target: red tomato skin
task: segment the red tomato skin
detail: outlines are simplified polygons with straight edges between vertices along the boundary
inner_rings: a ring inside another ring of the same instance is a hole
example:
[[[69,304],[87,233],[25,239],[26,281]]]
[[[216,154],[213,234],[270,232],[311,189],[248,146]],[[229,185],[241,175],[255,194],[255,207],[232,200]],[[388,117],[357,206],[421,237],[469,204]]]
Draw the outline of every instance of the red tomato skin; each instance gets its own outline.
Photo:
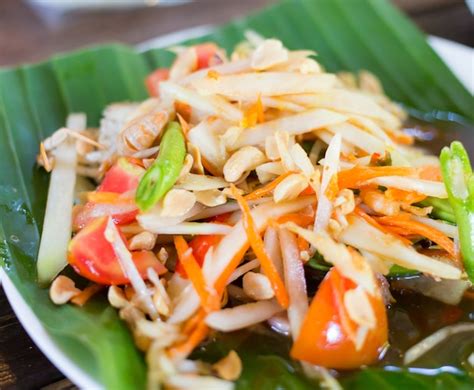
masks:
[[[106,173],[102,182],[96,191],[103,192],[124,193],[137,188],[141,177],[145,171],[144,168],[132,163],[126,158],[121,157],[117,161]]]
[[[147,76],[145,80],[145,84],[150,96],[159,97],[159,86],[160,82],[167,80],[169,77],[169,68],[158,68]]]
[[[112,246],[105,238],[104,233],[107,225],[108,217],[101,217],[93,220],[71,240],[68,249],[68,261],[77,273],[90,280],[97,283],[107,285],[113,285],[128,284],[129,280],[123,272]],[[166,268],[157,260],[155,255],[149,251],[131,251],[133,260],[141,276],[146,280],[146,272],[149,267],[153,268],[158,274],[162,274],[166,272]]]
[[[209,248],[218,244],[221,239],[221,235],[201,235],[193,238],[188,244],[192,249],[194,257],[200,266],[203,264],[205,257]],[[229,217],[230,217],[231,213],[226,213],[214,217],[208,220],[211,222],[220,223],[225,224]],[[187,278],[187,274],[179,261],[177,262],[175,271],[179,273],[183,278]]]
[[[388,329],[386,311],[381,297],[371,298],[371,302],[374,309],[377,322],[376,328],[370,331],[361,349],[357,351],[342,324],[341,315],[344,311],[338,310],[337,306],[341,300],[344,292],[355,287],[353,282],[341,276],[334,266],[328,273],[319,288],[311,304],[307,315],[303,323],[300,334],[293,345],[290,353],[293,358],[329,368],[346,370],[358,368],[362,366],[371,364],[377,361],[381,352],[387,343],[388,335]],[[346,317],[346,321],[353,324],[351,320]]]
[[[110,216],[113,220],[115,224],[120,225],[124,225],[134,222],[138,213],[138,209],[126,212],[120,213],[101,213],[97,212],[97,208],[103,206],[92,202],[87,202],[85,205],[77,206],[73,212],[73,231],[76,232],[82,229],[87,225],[93,220],[100,217],[106,216]]]
[[[197,61],[197,69],[202,69],[207,68],[211,66],[210,62],[216,53],[218,49],[218,47],[213,43],[206,43],[198,45],[194,48],[196,49]]]

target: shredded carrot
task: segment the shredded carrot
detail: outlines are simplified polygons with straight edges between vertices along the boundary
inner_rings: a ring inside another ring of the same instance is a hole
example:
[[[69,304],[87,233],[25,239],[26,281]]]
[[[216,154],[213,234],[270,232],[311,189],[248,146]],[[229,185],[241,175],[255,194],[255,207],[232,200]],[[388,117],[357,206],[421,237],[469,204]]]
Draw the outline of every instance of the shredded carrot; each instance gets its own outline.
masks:
[[[396,142],[400,144],[407,145],[412,145],[414,142],[414,137],[410,135],[400,132],[389,132],[388,134],[391,139]]]
[[[290,171],[283,174],[279,176],[271,182],[260,188],[259,188],[245,196],[244,198],[246,201],[255,200],[260,198],[271,193],[283,180],[295,172]]]
[[[432,227],[412,219],[410,215],[406,214],[402,214],[395,216],[386,216],[377,218],[378,223],[392,227],[403,229],[406,234],[413,234],[425,237],[434,242],[449,253],[453,258],[457,258],[457,253],[454,242],[442,232]]]
[[[302,227],[306,227],[314,223],[314,215],[291,213],[282,216],[278,218],[276,222],[279,224],[283,224],[287,222],[292,222]]]
[[[406,191],[394,188],[390,188],[385,191],[384,194],[388,199],[396,201],[409,205],[420,202],[425,199],[426,199],[426,195],[417,193],[417,192]]]
[[[214,288],[220,296],[222,296],[228,281],[231,275],[239,265],[250,245],[246,244],[237,252],[217,279],[214,284]]]
[[[189,334],[185,341],[170,348],[168,352],[171,358],[176,359],[181,359],[187,357],[194,349],[198,345],[206,338],[209,332],[209,328],[208,327],[203,320],[200,320],[194,330]]]
[[[207,312],[214,310],[219,307],[219,302],[220,300],[215,291],[211,291],[207,286],[201,269],[193,254],[192,250],[182,236],[174,236],[174,242],[180,263],[183,267],[187,275],[191,281],[196,291],[200,298],[202,306]]]
[[[92,284],[84,289],[83,291],[71,299],[72,303],[81,307],[87,303],[92,296],[93,296],[104,288],[104,286],[99,284]]]
[[[335,199],[339,191],[338,180],[337,172],[336,174],[332,175],[329,182],[325,192],[326,197],[331,201]]]
[[[120,194],[113,192],[102,192],[92,191],[86,193],[87,199],[89,202],[98,203],[117,203],[119,198]]]
[[[338,184],[340,189],[347,188],[357,188],[362,185],[366,181],[377,177],[386,176],[409,176],[414,175],[416,171],[412,168],[404,167],[387,166],[375,167],[357,166],[350,169],[338,172]]]
[[[231,192],[239,204],[243,214],[243,223],[250,245],[260,262],[263,271],[269,279],[278,301],[283,308],[288,308],[289,300],[286,288],[277,271],[274,264],[265,251],[264,244],[256,227],[249,207],[244,198],[240,195],[235,186],[231,184]]]
[[[308,185],[308,187],[300,193],[300,196],[312,195],[315,194],[314,188],[310,185]]]
[[[242,128],[246,128],[254,126],[258,123],[265,122],[263,105],[261,101],[261,97],[259,96],[256,102],[249,107],[244,114],[243,119],[241,123]]]
[[[220,75],[219,72],[218,72],[214,70],[209,70],[207,74],[207,78],[208,76],[211,80],[212,79],[216,80],[219,79]]]
[[[309,242],[301,236],[298,235],[297,238],[297,245],[300,252],[307,251],[308,251],[309,247]]]
[[[189,335],[198,325],[201,321],[203,321],[207,314],[202,308],[200,309],[199,309],[197,313],[187,320],[182,329],[182,333]]]
[[[418,173],[420,178],[425,180],[438,181],[443,181],[442,176],[441,170],[440,166],[436,165],[428,165],[426,166],[420,167]]]
[[[133,198],[126,198],[122,196],[122,194],[111,192],[104,192],[92,191],[86,193],[88,202],[107,204],[133,204],[134,202]]]
[[[411,246],[412,242],[407,239],[406,238],[399,235],[394,231],[393,231],[377,222],[377,220],[373,217],[364,212],[359,206],[356,206],[354,210],[355,214],[361,217],[367,222],[379,230],[385,233],[385,234],[389,234],[394,236],[405,244]]]

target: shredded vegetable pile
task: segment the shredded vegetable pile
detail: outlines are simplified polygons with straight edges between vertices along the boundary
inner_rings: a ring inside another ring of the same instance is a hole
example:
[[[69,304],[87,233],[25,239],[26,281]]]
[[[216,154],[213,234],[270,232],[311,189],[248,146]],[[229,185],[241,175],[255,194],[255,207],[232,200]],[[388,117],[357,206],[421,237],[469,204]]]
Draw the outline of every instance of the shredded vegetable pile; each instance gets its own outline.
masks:
[[[305,50],[288,51],[280,41],[251,34],[229,56],[213,43],[171,48],[177,55],[170,69],[158,69],[145,80],[151,97],[140,103],[116,103],[105,108],[99,129],[87,128],[85,114],[71,115],[66,126],[41,143],[37,162],[52,173],[38,263],[39,282],[49,286],[53,303],[83,305],[95,294],[106,291],[109,301],[128,325],[138,348],[146,353],[149,387],[164,385],[176,388],[232,388],[243,367],[235,351],[214,364],[192,359],[192,352],[215,332],[230,332],[262,324],[292,339],[291,357],[302,364],[304,371],[337,388],[337,383],[326,369],[353,369],[377,363],[388,347],[387,307],[393,300],[387,276],[414,275],[425,283],[408,287],[450,304],[457,304],[474,282],[474,180],[468,154],[458,141],[443,150],[439,159],[414,146],[414,138],[403,131],[406,112],[385,96],[378,78],[368,72],[332,74],[325,71],[315,58],[316,53]],[[90,284],[81,290],[72,279],[60,273],[68,264]],[[415,346],[406,357],[407,364],[426,352],[426,347]],[[315,270],[323,276],[319,285],[306,277]],[[435,287],[450,282],[449,294]]]

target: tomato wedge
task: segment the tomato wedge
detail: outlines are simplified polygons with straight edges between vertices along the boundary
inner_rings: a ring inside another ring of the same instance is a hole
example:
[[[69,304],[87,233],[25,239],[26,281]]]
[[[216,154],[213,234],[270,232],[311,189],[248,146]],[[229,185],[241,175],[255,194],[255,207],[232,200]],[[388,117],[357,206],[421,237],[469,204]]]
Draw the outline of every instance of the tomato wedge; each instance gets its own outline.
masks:
[[[221,237],[220,235],[200,235],[192,239],[188,244],[192,249],[194,257],[199,265],[201,267],[203,263],[208,250],[213,246],[214,246],[220,241]],[[183,278],[188,278],[185,270],[181,263],[178,261],[175,271],[179,273]]]
[[[291,350],[291,354],[293,358],[329,368],[340,369],[353,369],[376,362],[388,339],[388,329],[386,312],[384,304],[380,294],[376,297],[368,297],[374,310],[376,321],[376,327],[369,330],[366,338],[361,348],[357,350],[349,333],[355,333],[357,326],[349,317],[343,305],[343,297],[345,292],[356,287],[355,283],[344,277],[333,267],[327,274],[321,284],[311,304],[300,333]]]
[[[167,68],[158,68],[146,77],[145,82],[145,84],[150,96],[153,96],[158,97],[159,95],[159,86],[160,82],[167,80],[169,77],[169,69]]]
[[[137,188],[141,177],[144,173],[145,169],[123,157],[121,157],[116,162],[106,173],[102,182],[97,190],[101,192],[124,193],[133,190]]]
[[[128,284],[129,280],[123,272],[112,246],[105,238],[104,234],[107,225],[108,217],[104,216],[93,220],[72,239],[68,248],[68,261],[77,273],[86,278],[94,282],[107,285]],[[151,267],[159,274],[166,273],[166,269],[151,251],[131,251],[133,260],[141,276],[146,279],[146,270]]]
[[[213,63],[213,56],[217,53],[218,47],[213,43],[202,43],[204,44],[196,45],[195,48],[197,56],[197,69],[202,69],[207,68],[213,65],[217,65],[217,63]]]
[[[127,158],[119,158],[115,164],[108,170],[101,184],[98,188],[96,192],[90,193],[95,200],[90,201],[83,205],[75,207],[73,218],[73,231],[77,231],[83,228],[90,223],[93,219],[104,216],[111,216],[114,222],[121,225],[130,223],[134,221],[138,212],[138,208],[134,203],[127,200],[121,201],[120,197],[112,195],[125,193],[133,190],[137,188],[139,181],[145,171],[145,169],[132,162]]]
[[[136,205],[132,204],[111,204],[89,202],[84,205],[75,206],[73,210],[73,224],[72,226],[74,233],[82,229],[92,221],[93,219],[106,216],[110,216],[117,225],[125,225],[131,223],[135,220],[138,213],[138,209]]]
[[[192,249],[194,257],[199,265],[201,267],[203,263],[208,250],[212,247],[218,244],[222,237],[221,235],[201,235],[193,238],[188,244]],[[225,224],[229,217],[231,213],[225,213],[212,218],[208,221],[216,223],[223,223]],[[187,274],[180,262],[178,261],[175,271],[179,273],[183,278],[187,278]]]

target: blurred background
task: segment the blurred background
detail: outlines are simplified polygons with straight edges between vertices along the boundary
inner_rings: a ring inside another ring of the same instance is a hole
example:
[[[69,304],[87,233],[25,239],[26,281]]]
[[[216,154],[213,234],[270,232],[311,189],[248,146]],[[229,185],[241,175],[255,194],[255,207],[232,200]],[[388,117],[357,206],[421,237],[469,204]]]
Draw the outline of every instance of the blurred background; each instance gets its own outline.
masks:
[[[58,52],[71,50],[86,45],[113,41],[134,44],[138,44],[158,36],[197,26],[220,24],[247,14],[275,1],[269,0],[78,0],[0,0],[0,66],[13,65],[22,62],[38,61]],[[454,0],[392,0],[396,5],[408,14],[417,25],[427,33],[456,41],[474,47],[474,23],[468,4],[472,5],[474,1]]]

